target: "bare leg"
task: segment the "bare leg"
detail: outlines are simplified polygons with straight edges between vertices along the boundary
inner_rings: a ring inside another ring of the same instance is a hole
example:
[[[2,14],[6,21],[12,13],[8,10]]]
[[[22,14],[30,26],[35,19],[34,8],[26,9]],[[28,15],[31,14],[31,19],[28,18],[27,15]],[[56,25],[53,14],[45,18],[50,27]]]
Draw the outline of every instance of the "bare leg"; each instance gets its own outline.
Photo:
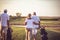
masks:
[[[2,40],[2,34],[0,30],[0,40]]]
[[[3,40],[7,40],[5,39],[7,38],[4,32],[2,36],[3,38]]]
[[[3,33],[2,31],[3,35],[1,36],[3,36],[3,40],[6,40],[7,38],[7,28],[4,28]]]
[[[26,31],[26,40],[28,40],[28,31]]]
[[[2,32],[1,35],[2,36],[2,40],[5,40],[5,33]]]
[[[4,40],[7,40],[7,36],[8,35],[4,34]]]
[[[34,39],[35,40],[36,40],[36,35],[33,35]]]
[[[4,33],[2,33],[1,36],[2,38],[0,39],[4,40]]]
[[[30,40],[32,40],[32,30],[30,30]]]
[[[34,40],[38,40],[36,38],[37,34],[37,30],[35,28],[34,31],[34,35],[33,33]]]

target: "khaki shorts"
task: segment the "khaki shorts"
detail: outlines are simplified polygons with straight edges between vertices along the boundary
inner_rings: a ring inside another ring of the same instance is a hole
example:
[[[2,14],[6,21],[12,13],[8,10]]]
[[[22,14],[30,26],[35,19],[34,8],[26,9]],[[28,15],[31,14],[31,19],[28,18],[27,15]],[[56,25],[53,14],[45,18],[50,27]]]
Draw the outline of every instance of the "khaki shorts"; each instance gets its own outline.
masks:
[[[2,26],[2,30],[1,28],[3,34],[4,33],[6,36],[7,34],[7,29],[9,28],[5,27]]]

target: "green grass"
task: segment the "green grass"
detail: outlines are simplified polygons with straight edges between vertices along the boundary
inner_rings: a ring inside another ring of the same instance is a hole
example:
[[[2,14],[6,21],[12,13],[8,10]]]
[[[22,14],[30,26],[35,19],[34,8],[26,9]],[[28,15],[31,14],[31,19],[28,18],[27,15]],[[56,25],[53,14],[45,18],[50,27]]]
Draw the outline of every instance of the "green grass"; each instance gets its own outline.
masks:
[[[12,35],[12,39],[15,40],[25,40],[25,28],[19,27],[17,27],[13,26],[15,27],[12,26],[13,31]],[[46,30],[48,33],[48,40],[60,40],[60,28],[50,27],[48,28],[46,28]],[[41,19],[41,25],[49,27],[47,26],[53,26],[56,25],[54,26],[60,25],[60,21],[47,21],[49,20],[45,21],[46,20],[42,21]],[[14,19],[10,21],[10,24],[15,24],[13,23],[18,24],[24,24],[25,19],[21,18],[22,19],[15,19],[14,21]],[[37,36],[37,40],[38,40],[42,39],[40,38],[41,34],[40,36],[40,30],[38,30]]]
[[[12,27],[13,30],[12,37],[13,40],[25,40],[25,28],[19,27]],[[48,40],[60,40],[60,31],[59,33],[60,29],[47,28],[46,27],[46,31],[48,32]],[[38,40],[42,39],[40,38],[41,34],[40,36],[40,30],[38,30],[37,36],[37,40]]]
[[[41,25],[48,25],[46,26],[53,25],[60,25],[60,21],[58,21],[50,20],[50,21],[46,19],[47,20],[42,21],[44,20],[39,21],[41,22]],[[25,18],[15,18],[17,19],[12,19],[10,20],[10,24],[24,24],[25,20]]]
[[[10,24],[15,24],[13,23],[18,24],[24,24],[25,19],[22,18],[18,19],[16,17],[15,21],[14,19],[10,20]]]
[[[13,27],[13,35],[12,33],[13,38],[12,36],[13,40],[24,40],[25,38],[25,30],[26,29],[22,28]]]

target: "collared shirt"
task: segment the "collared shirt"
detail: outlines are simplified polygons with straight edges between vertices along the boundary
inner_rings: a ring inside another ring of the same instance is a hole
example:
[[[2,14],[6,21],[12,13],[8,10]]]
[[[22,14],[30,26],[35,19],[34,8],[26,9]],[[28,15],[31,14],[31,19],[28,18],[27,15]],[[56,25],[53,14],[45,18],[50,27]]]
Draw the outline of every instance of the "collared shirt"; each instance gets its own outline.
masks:
[[[1,25],[5,27],[6,25],[7,27],[7,20],[9,20],[9,17],[7,13],[3,13],[1,16]]]
[[[33,19],[35,23],[39,23],[40,19],[38,16],[34,15],[33,14],[32,19]],[[34,28],[38,28],[39,26],[40,25],[35,25],[34,23]]]

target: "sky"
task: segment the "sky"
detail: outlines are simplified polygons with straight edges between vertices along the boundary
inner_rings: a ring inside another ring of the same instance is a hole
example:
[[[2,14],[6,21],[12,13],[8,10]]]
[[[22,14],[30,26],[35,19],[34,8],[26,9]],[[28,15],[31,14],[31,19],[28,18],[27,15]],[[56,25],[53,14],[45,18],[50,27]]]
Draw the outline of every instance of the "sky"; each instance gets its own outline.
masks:
[[[33,14],[33,12],[36,12],[38,16],[60,16],[60,0],[0,0],[0,13],[3,13],[3,10],[6,9],[8,10],[8,14],[11,15],[15,16],[17,12],[18,13],[21,13],[23,17],[24,16],[27,16],[29,12],[30,13]]]

